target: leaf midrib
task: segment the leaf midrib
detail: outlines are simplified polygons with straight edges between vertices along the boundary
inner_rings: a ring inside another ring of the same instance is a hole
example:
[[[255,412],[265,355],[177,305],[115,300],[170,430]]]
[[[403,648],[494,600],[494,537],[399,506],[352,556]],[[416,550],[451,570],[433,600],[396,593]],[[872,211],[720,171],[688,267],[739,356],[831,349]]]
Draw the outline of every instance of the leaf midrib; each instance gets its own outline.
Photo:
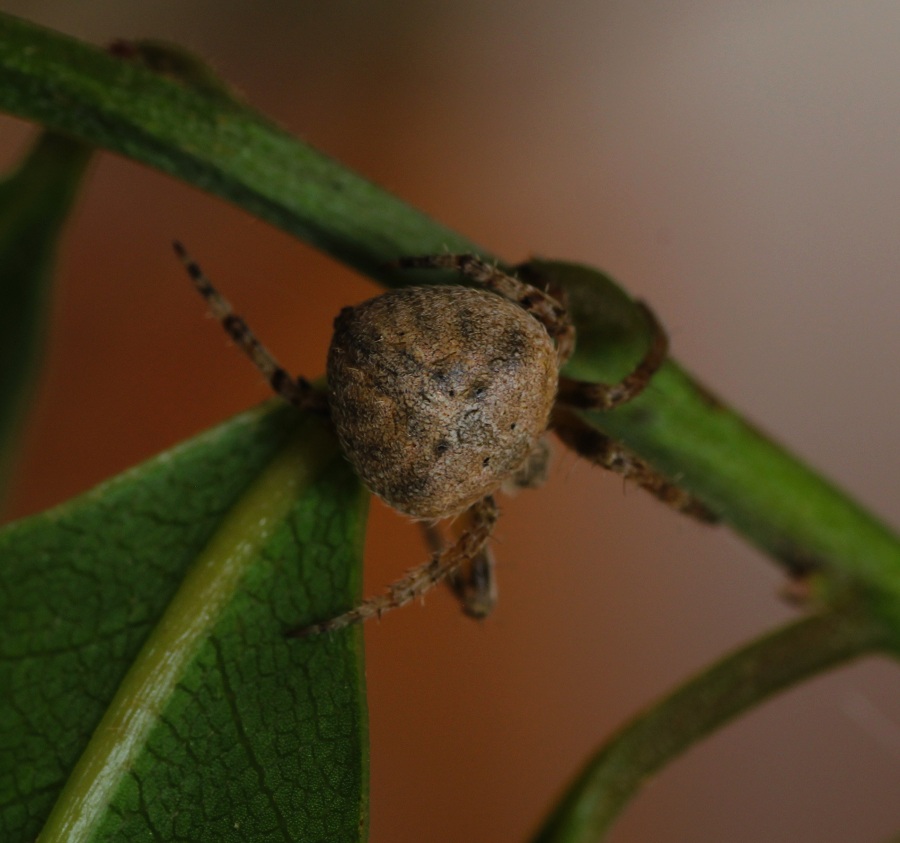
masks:
[[[197,558],[118,689],[59,796],[40,835],[41,843],[75,843],[89,840],[105,816],[105,812],[165,706],[202,644],[207,640],[246,573],[298,497],[304,493],[335,456],[335,444],[325,429],[308,425],[277,454],[223,519],[220,527]]]

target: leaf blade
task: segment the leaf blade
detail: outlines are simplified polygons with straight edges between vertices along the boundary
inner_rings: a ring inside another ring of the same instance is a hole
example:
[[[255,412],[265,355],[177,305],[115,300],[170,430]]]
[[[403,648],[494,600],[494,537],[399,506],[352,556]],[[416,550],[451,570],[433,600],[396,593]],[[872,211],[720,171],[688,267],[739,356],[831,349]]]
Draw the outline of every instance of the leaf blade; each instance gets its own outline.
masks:
[[[402,255],[444,251],[486,251],[284,131],[238,103],[216,96],[62,35],[0,13],[0,108],[158,168],[231,202],[385,283],[409,283],[411,275],[384,266]]]
[[[92,149],[81,142],[51,133],[43,133],[15,172],[0,182],[0,490],[4,489],[12,467],[14,446],[37,371],[48,312],[49,289],[52,281],[58,241],[90,158]]]
[[[147,608],[144,594],[129,594],[125,586],[104,599],[84,588],[83,614],[58,624],[49,637],[58,645],[81,626],[80,654],[92,651],[85,669],[60,676],[54,672],[53,649],[36,650],[41,641],[48,644],[47,613],[37,612],[31,638],[37,654],[30,659],[29,672],[49,694],[47,675],[56,689],[48,706],[34,705],[30,722],[13,723],[13,715],[27,710],[28,689],[8,652],[0,667],[21,698],[0,701],[2,757],[22,760],[0,779],[0,801],[10,809],[0,815],[5,840],[32,840],[73,765],[78,771],[60,798],[40,839],[97,839],[118,823],[134,832],[141,824],[162,828],[168,815],[189,818],[200,828],[191,806],[206,807],[235,782],[246,782],[246,771],[247,751],[261,741],[259,770],[281,782],[278,792],[289,834],[255,836],[246,817],[241,839],[310,839],[310,829],[323,829],[329,822],[342,824],[343,839],[356,839],[365,820],[366,786],[366,731],[359,631],[325,642],[287,642],[281,634],[285,627],[312,618],[306,613],[333,612],[358,599],[364,497],[326,431],[297,430],[296,413],[280,406],[273,411],[253,411],[200,438],[205,453],[198,458],[189,444],[152,461],[149,467],[169,478],[185,460],[200,459],[207,473],[196,494],[202,496],[236,472],[234,459],[224,473],[213,462],[225,452],[244,464],[243,475],[252,477],[267,465],[248,488],[217,497],[212,526],[195,527],[190,513],[164,547],[171,549],[182,534],[188,535],[189,557],[210,541],[211,553],[223,541],[217,520],[223,511],[231,522],[231,543],[242,542],[248,519],[272,517],[272,499],[261,509],[247,508],[247,495],[268,479],[267,495],[289,500],[290,516],[273,526],[274,532],[265,543],[267,556],[242,569],[239,586],[221,582],[222,570],[208,572],[202,588],[190,588],[191,575],[178,579],[190,560],[171,563],[164,578],[169,588],[152,588]],[[157,521],[185,504],[172,499],[167,510],[148,486],[145,466],[103,487],[69,509],[102,508],[111,491],[121,493],[115,503],[134,499]],[[3,618],[12,617],[11,603],[17,604],[20,621],[40,599],[52,604],[68,586],[45,582],[42,596],[33,577],[31,590],[12,587],[22,566],[8,563],[1,570]],[[146,672],[126,671],[131,663],[148,665],[147,646],[162,660],[182,658],[180,677],[160,703],[163,688]],[[216,630],[215,642],[195,628],[192,654],[165,637],[173,616],[190,619],[206,606],[206,632]],[[18,531],[43,532],[46,546],[55,521],[71,529],[66,508],[11,526],[0,535],[0,550],[8,550]],[[194,839],[226,839],[222,818],[259,803],[259,793],[223,802],[213,823],[206,818]],[[221,733],[203,731],[185,688],[194,688],[211,699]],[[21,794],[23,781],[11,782],[7,776],[39,767],[48,757],[57,761],[28,794]],[[303,569],[296,564],[297,537],[306,535],[305,547],[319,566],[319,575],[304,585]],[[138,750],[124,767],[109,764],[116,752],[123,762],[122,727],[127,726]],[[148,687],[156,687],[158,713],[167,721],[146,719],[149,709],[138,704]],[[132,600],[103,631],[94,622],[116,601],[127,601]],[[317,796],[310,804],[297,804],[296,782],[320,782],[307,788]],[[288,726],[265,731],[262,712],[280,713]],[[212,762],[243,745],[246,751],[227,768]],[[152,811],[134,799],[137,785],[154,794]],[[26,727],[44,734],[11,746],[10,741]],[[122,557],[129,549],[121,535],[110,547],[110,555]],[[78,712],[56,731],[46,728],[70,708]],[[81,566],[85,561],[84,546],[76,546],[68,559]],[[336,782],[340,787],[326,804],[320,794],[329,792],[322,782]],[[300,740],[307,763],[296,777]],[[204,602],[222,588],[215,612]],[[168,810],[178,794],[183,796],[181,813]],[[147,531],[132,529],[136,543],[146,540]],[[193,782],[207,797],[190,792],[183,782]],[[106,672],[93,670],[97,662],[114,662]],[[15,798],[30,794],[25,812]],[[160,763],[161,747],[169,754],[170,764]],[[105,788],[97,788],[96,775],[106,775]],[[316,473],[297,477],[298,465]],[[204,677],[219,691],[209,689],[196,676]],[[231,494],[238,504],[221,503]],[[187,483],[184,494],[193,495],[195,490]],[[298,690],[298,677],[310,680]],[[228,780],[214,786],[216,774]],[[27,638],[21,627],[16,641]],[[256,831],[267,824],[257,818]],[[228,721],[241,711],[244,719]],[[186,772],[173,777],[177,766]],[[297,752],[284,754],[290,744]],[[171,734],[182,735],[183,745]]]

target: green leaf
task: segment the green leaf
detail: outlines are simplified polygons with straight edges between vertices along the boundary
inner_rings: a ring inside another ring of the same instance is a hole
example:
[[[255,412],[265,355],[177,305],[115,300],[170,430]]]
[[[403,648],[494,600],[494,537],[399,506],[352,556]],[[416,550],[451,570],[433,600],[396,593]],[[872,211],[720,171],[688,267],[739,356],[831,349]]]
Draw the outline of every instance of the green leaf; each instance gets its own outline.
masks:
[[[57,242],[90,156],[91,149],[79,141],[48,133],[41,136],[17,171],[0,183],[0,491],[4,487],[10,473],[16,434],[21,427],[24,412],[37,371],[45,327]]]
[[[364,513],[367,500],[326,426],[280,405],[250,411],[54,510],[10,525],[0,532],[0,688],[0,836],[5,841],[81,841],[119,839],[180,839],[219,841],[357,840],[364,834],[367,791],[366,722],[359,628],[315,640],[288,640],[285,629],[335,614],[359,600]]]
[[[226,199],[386,283],[405,284],[415,275],[384,266],[402,255],[440,252],[444,250],[487,252],[318,151],[291,136],[251,110],[195,84],[196,67],[186,82],[17,19],[0,13],[0,108],[143,162]]]

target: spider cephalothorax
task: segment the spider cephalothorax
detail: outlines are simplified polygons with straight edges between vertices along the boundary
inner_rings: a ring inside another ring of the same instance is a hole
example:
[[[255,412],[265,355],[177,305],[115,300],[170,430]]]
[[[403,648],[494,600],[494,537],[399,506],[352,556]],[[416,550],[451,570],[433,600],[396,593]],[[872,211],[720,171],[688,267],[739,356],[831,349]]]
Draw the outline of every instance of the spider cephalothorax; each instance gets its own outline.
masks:
[[[444,255],[400,259],[398,267],[455,269],[484,289],[458,286],[414,287],[390,291],[339,313],[328,357],[328,397],[322,397],[304,378],[292,378],[266,350],[177,242],[175,248],[214,315],[264,374],[275,391],[297,407],[329,412],[344,452],[368,488],[400,512],[423,521],[434,554],[432,559],[389,587],[387,594],[370,599],[337,617],[290,633],[300,635],[336,629],[407,602],[448,578],[469,614],[483,618],[493,606],[492,562],[487,543],[498,514],[493,495],[502,486],[534,486],[543,476],[548,451],[542,437],[549,428],[584,457],[633,479],[671,505],[700,517],[709,517],[703,507],[631,453],[581,421],[573,408],[611,408],[632,399],[643,390],[667,354],[667,337],[649,309],[641,305],[653,331],[651,347],[632,373],[614,386],[559,379],[559,370],[574,350],[575,332],[564,306],[547,293],[471,255]],[[433,522],[464,514],[466,526],[452,545],[444,548]]]

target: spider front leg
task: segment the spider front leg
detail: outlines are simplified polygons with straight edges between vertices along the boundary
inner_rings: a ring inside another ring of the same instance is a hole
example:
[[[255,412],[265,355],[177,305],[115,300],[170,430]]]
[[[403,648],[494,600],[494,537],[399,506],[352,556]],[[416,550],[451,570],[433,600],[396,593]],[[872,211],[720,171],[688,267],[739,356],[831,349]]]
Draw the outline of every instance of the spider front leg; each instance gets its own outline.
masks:
[[[525,282],[472,254],[444,254],[402,258],[394,264],[402,268],[437,269],[455,270],[468,279],[476,282],[518,304],[543,324],[556,345],[558,362],[561,367],[569,358],[574,350],[575,335],[574,328],[563,305],[547,293]]]
[[[690,493],[661,475],[646,462],[628,449],[594,428],[578,417],[574,411],[558,406],[554,411],[550,426],[565,444],[581,456],[590,461],[635,482],[660,500],[678,511],[707,523],[714,523],[719,519],[709,508]]]
[[[647,463],[628,449],[597,430],[579,417],[573,409],[591,409],[607,411],[631,401],[643,392],[668,356],[668,336],[652,309],[639,300],[636,305],[640,308],[651,332],[651,340],[649,348],[632,372],[616,384],[589,383],[561,377],[556,403],[551,420],[551,427],[565,444],[590,461],[635,482],[672,508],[710,524],[718,520],[717,516],[691,494],[660,474]]]
[[[456,573],[463,565],[477,557],[483,550],[490,537],[498,516],[498,509],[492,495],[487,495],[470,508],[471,523],[453,545],[436,553],[430,561],[410,571],[402,578],[389,586],[387,593],[369,599],[350,610],[331,619],[286,632],[287,637],[306,637],[313,634],[332,631],[375,617],[379,617],[385,612],[404,605],[417,597],[422,596],[437,584]]]
[[[644,356],[632,372],[616,384],[611,385],[585,382],[561,377],[557,399],[559,403],[582,409],[609,410],[633,400],[647,387],[653,376],[665,361],[668,354],[669,344],[668,337],[662,325],[651,308],[641,301],[636,301],[635,305],[641,310],[651,333],[651,344]]]
[[[275,393],[300,409],[327,413],[327,402],[323,395],[315,391],[307,380],[301,377],[295,379],[284,369],[256,337],[244,320],[234,312],[232,306],[217,290],[196,262],[190,257],[182,244],[175,240],[173,247],[177,255],[184,265],[196,289],[206,301],[211,313],[221,324],[231,338],[251,360],[267,381]]]

